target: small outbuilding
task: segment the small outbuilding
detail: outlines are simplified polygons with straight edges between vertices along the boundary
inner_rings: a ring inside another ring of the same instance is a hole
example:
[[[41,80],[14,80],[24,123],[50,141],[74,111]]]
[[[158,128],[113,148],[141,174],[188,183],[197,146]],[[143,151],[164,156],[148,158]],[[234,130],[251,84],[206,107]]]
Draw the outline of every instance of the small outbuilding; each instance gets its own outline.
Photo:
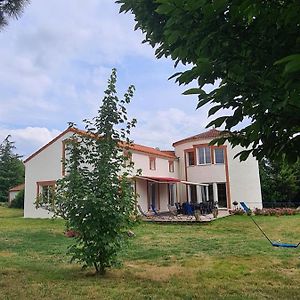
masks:
[[[19,185],[18,185],[14,187],[9,190],[9,202],[10,204],[15,197],[16,197],[17,193],[24,189],[25,188],[25,184],[24,183]]]

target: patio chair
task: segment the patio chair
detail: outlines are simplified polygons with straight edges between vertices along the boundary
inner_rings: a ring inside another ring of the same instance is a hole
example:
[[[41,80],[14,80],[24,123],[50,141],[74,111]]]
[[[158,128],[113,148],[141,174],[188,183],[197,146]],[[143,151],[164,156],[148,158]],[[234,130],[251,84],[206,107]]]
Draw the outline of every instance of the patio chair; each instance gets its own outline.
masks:
[[[138,211],[140,214],[141,215],[144,217],[149,218],[153,217],[154,216],[145,213],[142,209],[140,205],[138,203],[137,207]]]
[[[175,201],[175,206],[177,210],[178,215],[179,214],[183,214],[183,210],[181,204],[176,202]]]
[[[150,206],[154,214],[154,217],[157,218],[164,220],[167,218],[162,214],[163,213],[158,212],[154,205],[151,204]]]
[[[168,209],[170,213],[170,216],[168,216],[172,219],[176,218],[180,219],[182,218],[181,215],[179,215],[178,209],[174,206],[168,205]]]
[[[192,205],[190,203],[186,202],[182,204],[183,213],[188,216],[189,219],[192,219],[194,215],[194,211]]]
[[[150,206],[155,216],[159,216],[159,214],[154,205],[151,204]]]
[[[187,202],[186,209],[187,215],[192,216],[194,215],[194,210],[192,206],[193,205],[191,205],[188,203]]]

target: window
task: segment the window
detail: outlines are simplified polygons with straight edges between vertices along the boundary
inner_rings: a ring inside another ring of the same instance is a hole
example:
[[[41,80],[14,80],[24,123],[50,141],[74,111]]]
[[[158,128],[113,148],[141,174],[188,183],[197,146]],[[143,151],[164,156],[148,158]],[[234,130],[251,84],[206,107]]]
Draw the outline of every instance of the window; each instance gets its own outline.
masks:
[[[56,182],[54,181],[44,181],[42,182],[37,182],[37,195],[38,201],[43,203],[52,204],[54,203],[55,195],[55,186]]]
[[[149,164],[150,170],[156,170],[156,158],[154,157],[149,157]]]
[[[188,166],[191,166],[195,165],[195,156],[194,151],[191,151],[187,152],[187,158]]]
[[[197,148],[198,152],[198,164],[201,165],[206,164],[210,164],[211,162],[211,154],[210,147],[199,147],[201,148]]]
[[[170,173],[174,173],[174,161],[169,161],[169,171]]]
[[[168,189],[169,199],[168,204],[172,206],[174,206],[176,201],[176,184],[172,183],[170,184],[168,184]]]
[[[216,148],[214,149],[215,155],[215,163],[218,164],[224,164],[224,148]]]

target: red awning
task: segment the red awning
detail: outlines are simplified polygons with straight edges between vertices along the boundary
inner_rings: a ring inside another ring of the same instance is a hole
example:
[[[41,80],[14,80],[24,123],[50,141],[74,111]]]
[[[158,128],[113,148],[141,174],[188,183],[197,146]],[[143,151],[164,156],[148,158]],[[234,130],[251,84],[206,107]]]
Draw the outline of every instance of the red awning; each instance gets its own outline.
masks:
[[[180,182],[180,180],[176,178],[168,177],[160,177],[144,176],[137,176],[136,178],[144,180],[148,180],[153,182],[164,183],[173,183]]]

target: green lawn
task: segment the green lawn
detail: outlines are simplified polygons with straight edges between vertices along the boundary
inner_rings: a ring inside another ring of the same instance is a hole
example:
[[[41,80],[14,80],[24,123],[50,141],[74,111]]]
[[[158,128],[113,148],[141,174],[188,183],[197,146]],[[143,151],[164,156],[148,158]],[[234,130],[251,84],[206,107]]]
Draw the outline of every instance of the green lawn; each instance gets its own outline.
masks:
[[[35,220],[22,218],[22,211],[0,207],[0,299],[204,299],[300,299],[300,249],[280,249],[271,247],[246,216],[234,216],[219,220],[207,225],[173,225],[141,224],[134,228],[137,237],[132,238],[130,246],[123,254],[124,264],[122,268],[109,271],[105,277],[93,276],[93,269],[82,271],[79,265],[69,263],[65,253],[67,247],[73,241],[63,236],[63,220]],[[300,215],[284,217],[255,217],[261,225],[273,238],[288,242],[298,242],[300,238]]]

